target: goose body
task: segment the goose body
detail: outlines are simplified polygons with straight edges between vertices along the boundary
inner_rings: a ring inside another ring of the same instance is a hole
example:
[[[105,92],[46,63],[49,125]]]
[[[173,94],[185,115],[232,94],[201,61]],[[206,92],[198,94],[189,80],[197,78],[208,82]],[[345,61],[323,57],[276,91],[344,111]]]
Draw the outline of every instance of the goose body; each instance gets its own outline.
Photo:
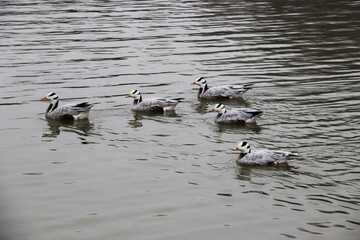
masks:
[[[175,108],[177,104],[183,100],[185,99],[183,98],[174,98],[170,99],[164,98],[149,98],[143,99],[142,96],[138,90],[133,90],[125,97],[130,97],[134,98],[134,100],[132,108],[133,111],[146,112],[161,112],[174,111]]]
[[[206,80],[202,77],[199,77],[199,78],[191,84],[200,86],[198,93],[198,97],[204,99],[228,99],[242,97],[243,93],[244,93],[250,89],[252,84],[238,85],[233,85],[219,86],[209,87]]]
[[[41,99],[43,100],[50,100],[50,104],[45,113],[46,117],[51,119],[58,120],[79,120],[88,119],[90,110],[94,105],[87,102],[77,103],[64,105],[60,107],[59,106],[59,99],[57,95],[53,92],[51,92]]]
[[[291,152],[272,150],[267,150],[267,149],[252,151],[250,147],[249,143],[244,141],[245,142],[240,142],[238,146],[234,149],[234,151],[238,150],[241,152],[237,160],[235,161],[239,164],[248,165],[279,165],[283,164],[285,165],[287,164],[287,160],[292,156],[297,156],[297,154]]]
[[[255,120],[263,114],[263,112],[261,111],[255,110],[247,108],[242,108],[227,110],[223,104],[217,104],[209,111],[214,111],[218,112],[218,114],[215,120],[216,123],[221,124],[234,124],[253,123],[257,121]]]

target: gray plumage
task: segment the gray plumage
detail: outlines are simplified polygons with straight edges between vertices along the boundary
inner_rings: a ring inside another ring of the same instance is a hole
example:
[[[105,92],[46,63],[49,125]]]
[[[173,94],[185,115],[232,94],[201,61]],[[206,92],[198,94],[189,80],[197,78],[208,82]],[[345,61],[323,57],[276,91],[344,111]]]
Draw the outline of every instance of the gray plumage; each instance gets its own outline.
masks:
[[[149,98],[143,99],[142,96],[138,90],[133,90],[125,97],[133,97],[134,99],[133,105],[132,108],[133,111],[146,112],[161,112],[174,111],[175,108],[177,104],[183,100],[185,99],[183,98],[174,98],[170,99],[162,98]]]
[[[282,164],[287,165],[287,160],[292,156],[297,156],[297,154],[291,152],[281,151],[265,150],[267,149],[252,151],[248,142],[240,142],[239,145],[233,150],[238,150],[241,152],[237,160],[235,161],[239,164],[250,165],[280,165]]]
[[[51,92],[41,100],[50,100],[50,104],[48,108],[47,109],[45,114],[47,118],[58,120],[77,120],[88,119],[90,109],[95,105],[87,102],[69,104],[59,107],[59,99],[58,97],[55,93]]]
[[[246,108],[239,108],[235,109],[227,110],[223,104],[217,104],[209,111],[214,111],[218,112],[218,114],[215,120],[216,123],[221,124],[234,124],[253,123],[257,121],[255,120],[263,114],[263,112],[262,111]]]
[[[243,93],[244,93],[250,89],[252,84],[237,85],[233,85],[219,86],[209,87],[206,80],[202,77],[201,77],[192,83],[193,84],[200,86],[200,88],[198,92],[198,96],[199,98],[208,99],[228,99],[242,97]]]

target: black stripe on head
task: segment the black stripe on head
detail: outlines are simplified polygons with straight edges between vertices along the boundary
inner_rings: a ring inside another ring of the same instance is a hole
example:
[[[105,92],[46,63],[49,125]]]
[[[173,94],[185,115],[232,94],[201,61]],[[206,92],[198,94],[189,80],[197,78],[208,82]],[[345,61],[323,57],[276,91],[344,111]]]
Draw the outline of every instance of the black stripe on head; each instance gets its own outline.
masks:
[[[141,93],[137,90],[134,90],[130,93],[133,94],[138,94],[136,93],[140,94]]]
[[[248,144],[246,141],[244,141],[241,146],[242,147],[243,147],[247,144]],[[249,146],[250,146],[251,145],[249,145]]]
[[[60,97],[56,96],[52,99],[56,100]]]
[[[200,82],[202,84],[206,84],[207,83],[205,79],[202,77],[201,77],[197,79],[197,82]]]
[[[224,109],[225,107],[225,105],[219,103],[219,105],[218,103],[215,107],[220,109]]]
[[[54,92],[52,92],[47,95],[50,97],[56,95]]]

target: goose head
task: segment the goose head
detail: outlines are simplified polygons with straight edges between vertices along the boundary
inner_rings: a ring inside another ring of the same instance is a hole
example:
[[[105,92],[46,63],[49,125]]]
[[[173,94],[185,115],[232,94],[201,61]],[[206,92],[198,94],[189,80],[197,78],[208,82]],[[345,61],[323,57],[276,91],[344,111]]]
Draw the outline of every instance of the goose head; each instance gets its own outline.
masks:
[[[244,141],[240,142],[236,148],[235,147],[234,151],[240,151],[242,153],[250,153],[251,151],[250,144],[248,142]]]
[[[222,114],[226,113],[226,109],[224,105],[219,103],[220,104],[216,104],[210,111],[210,112],[215,111],[219,113],[223,113]]]
[[[201,87],[202,88],[203,88],[207,85],[207,81],[202,77],[200,77],[196,79],[197,80],[191,83],[193,85],[197,85]]]
[[[43,100],[48,100],[53,104],[55,104],[58,100],[59,97],[55,94],[57,93],[51,92],[49,93],[44,97],[40,99]]]
[[[137,90],[133,90],[125,97],[127,98],[131,97],[136,99],[140,99],[141,97],[141,95],[139,91]]]

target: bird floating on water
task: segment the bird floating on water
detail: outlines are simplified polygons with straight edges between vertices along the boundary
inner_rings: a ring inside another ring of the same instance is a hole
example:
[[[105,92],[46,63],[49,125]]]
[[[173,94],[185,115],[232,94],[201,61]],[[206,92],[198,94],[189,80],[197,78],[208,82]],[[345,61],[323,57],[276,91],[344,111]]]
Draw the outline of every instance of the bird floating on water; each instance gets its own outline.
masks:
[[[238,164],[249,165],[283,165],[287,166],[287,160],[292,156],[297,156],[297,154],[290,152],[281,151],[275,150],[276,151],[266,149],[253,151],[252,150],[249,143],[245,141],[241,141],[238,145],[234,150],[235,151],[240,151],[240,155],[236,161]]]
[[[205,78],[201,77],[200,76],[197,80],[191,83],[192,85],[196,85],[200,86],[198,93],[198,97],[204,99],[228,99],[242,97],[243,93],[244,93],[250,89],[252,84],[236,85],[217,86],[209,87]]]
[[[132,90],[126,97],[126,98],[130,97],[134,98],[134,100],[132,108],[133,111],[146,112],[164,112],[173,111],[177,104],[183,100],[185,99],[183,98],[174,98],[170,99],[164,98],[149,98],[143,99],[142,96],[138,90]]]
[[[228,110],[226,109],[224,105],[219,103],[214,106],[215,107],[210,110],[210,112],[214,111],[218,112],[218,114],[215,120],[216,123],[221,124],[230,124],[249,123],[255,123],[257,118],[261,116],[264,112],[260,111],[247,108],[239,108]]]
[[[94,105],[87,102],[69,104],[59,107],[59,98],[54,92],[50,92],[44,97],[40,99],[43,100],[49,100],[50,104],[46,111],[46,117],[51,119],[60,120],[79,120],[88,119],[90,110]]]

